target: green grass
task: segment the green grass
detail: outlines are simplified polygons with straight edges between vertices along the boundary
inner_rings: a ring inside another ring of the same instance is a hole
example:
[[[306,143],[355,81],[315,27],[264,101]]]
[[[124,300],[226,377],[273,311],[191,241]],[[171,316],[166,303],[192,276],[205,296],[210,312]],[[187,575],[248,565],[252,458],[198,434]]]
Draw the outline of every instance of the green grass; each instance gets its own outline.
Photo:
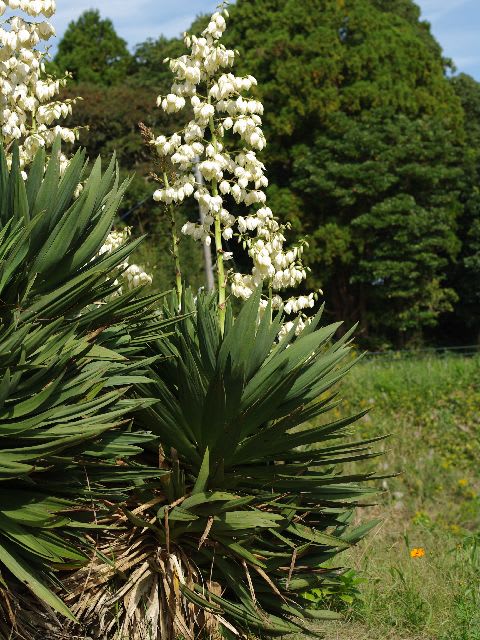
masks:
[[[392,434],[385,446],[385,456],[372,462],[384,474],[401,472],[399,476],[381,481],[383,492],[377,506],[366,509],[357,516],[362,520],[379,516],[383,522],[361,545],[344,557],[345,564],[354,567],[361,577],[360,595],[347,612],[347,622],[322,626],[327,638],[337,640],[480,640],[480,358],[447,357],[418,359],[366,360],[356,366],[343,386],[344,406],[340,413],[353,412],[366,406],[372,406],[370,414],[363,418],[357,430],[364,437]],[[411,558],[410,550],[421,547],[426,551],[423,558]]]

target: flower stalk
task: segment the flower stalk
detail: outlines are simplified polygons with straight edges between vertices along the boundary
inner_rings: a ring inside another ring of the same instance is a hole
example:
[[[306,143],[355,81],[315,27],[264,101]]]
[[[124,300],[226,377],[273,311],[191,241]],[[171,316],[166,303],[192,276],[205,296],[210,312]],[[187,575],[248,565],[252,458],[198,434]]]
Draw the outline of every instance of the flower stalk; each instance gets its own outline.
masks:
[[[74,144],[78,138],[80,128],[67,128],[59,123],[70,115],[76,100],[58,100],[58,94],[67,81],[68,75],[60,79],[46,73],[45,64],[48,54],[39,47],[41,41],[48,42],[56,32],[49,20],[56,14],[56,0],[0,0],[0,18],[8,11],[9,18],[0,23],[0,141],[5,149],[9,166],[12,161],[13,144],[18,143],[20,163],[24,179],[27,175],[25,171],[41,148],[49,153],[58,137],[65,143]],[[131,264],[127,260],[119,267],[119,293],[124,285],[130,288],[151,284],[153,278],[137,265]],[[99,254],[111,253],[128,240],[130,232],[129,228],[112,232],[107,236]],[[63,152],[59,152],[60,170],[63,174],[71,160]],[[76,196],[80,195],[83,185],[78,183]]]
[[[179,246],[180,240],[177,231],[175,212],[174,206],[171,203],[168,207],[170,216],[171,230],[172,254],[174,262],[176,290],[177,292],[179,306],[181,304],[183,289],[182,279],[181,264],[179,252]],[[164,184],[167,189],[169,188],[169,183],[167,175],[165,171],[163,175]]]
[[[225,326],[226,296],[226,278],[224,266],[224,252],[222,246],[222,230],[220,216],[216,214],[214,226],[217,265],[218,283],[218,310],[219,324],[222,335],[223,335]],[[215,184],[212,192],[219,194]]]
[[[214,230],[217,266],[218,296],[218,315],[220,330],[222,335],[224,334],[225,322],[226,284],[227,286],[224,265],[224,253],[222,243],[222,228],[220,215],[217,211],[214,216]],[[212,143],[215,154],[219,153],[215,129],[215,124],[212,116],[209,123],[212,139]],[[212,178],[212,193],[213,197],[218,197],[219,195],[217,178]]]
[[[189,221],[182,228],[182,233],[208,245],[215,242],[217,268],[219,324],[223,332],[228,283],[233,296],[247,300],[259,286],[265,290],[261,309],[266,309],[270,297],[272,309],[284,309],[285,313],[301,314],[315,305],[315,294],[288,299],[285,306],[281,293],[297,286],[306,278],[306,271],[302,263],[303,244],[289,248],[285,246],[287,225],[282,225],[268,206],[265,190],[268,185],[265,166],[256,155],[267,146],[262,127],[263,104],[251,94],[258,83],[253,76],[238,77],[229,71],[238,52],[227,49],[220,41],[226,28],[227,9],[213,14],[207,27],[199,36],[184,34],[184,41],[189,53],[169,61],[174,78],[170,94],[158,97],[157,104],[167,113],[178,113],[190,106],[194,116],[181,130],[168,137],[164,135],[150,139],[160,157],[167,157],[175,168],[175,181],[154,192],[154,200],[176,206],[193,196],[199,204],[201,212],[200,223]],[[232,253],[224,251],[222,242],[234,239],[247,251],[252,263],[251,273],[239,273],[226,269],[226,261],[232,257]],[[233,205],[242,205],[247,212],[237,217],[228,211]],[[297,325],[299,333],[305,325],[301,317]],[[203,180],[196,180],[197,168]]]

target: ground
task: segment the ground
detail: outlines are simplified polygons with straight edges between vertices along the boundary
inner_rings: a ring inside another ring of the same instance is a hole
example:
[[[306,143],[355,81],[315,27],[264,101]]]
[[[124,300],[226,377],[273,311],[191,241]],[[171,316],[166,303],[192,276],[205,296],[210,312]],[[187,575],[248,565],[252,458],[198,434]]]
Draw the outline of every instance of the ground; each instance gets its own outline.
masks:
[[[480,640],[480,419],[480,357],[463,358],[450,356],[445,358],[385,358],[367,359],[356,366],[343,386],[342,396],[347,400],[342,412],[353,411],[370,405],[372,409],[358,427],[362,436],[392,434],[385,446],[385,456],[370,463],[384,474],[399,473],[396,477],[378,481],[383,491],[377,505],[360,512],[358,518],[381,517],[382,523],[357,548],[344,556],[344,562],[355,568],[359,594],[346,611],[347,621],[321,626],[329,640]]]

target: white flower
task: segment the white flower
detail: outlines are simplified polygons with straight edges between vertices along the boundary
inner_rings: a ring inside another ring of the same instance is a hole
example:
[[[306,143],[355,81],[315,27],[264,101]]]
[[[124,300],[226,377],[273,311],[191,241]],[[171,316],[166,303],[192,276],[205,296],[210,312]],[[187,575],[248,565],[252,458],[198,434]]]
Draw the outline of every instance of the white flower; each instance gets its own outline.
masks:
[[[164,111],[168,113],[174,113],[181,110],[185,107],[185,99],[172,93],[167,95],[162,101],[161,105]]]
[[[134,264],[130,265],[127,259],[124,263],[119,266],[120,273],[118,277],[131,289],[141,286],[152,284],[153,279],[151,275],[144,271],[142,267]],[[126,243],[131,233],[131,228],[126,228],[120,231],[112,231],[107,237],[104,244],[99,251],[99,256],[110,254],[122,246]],[[121,293],[122,289],[118,291]]]
[[[262,128],[263,104],[249,92],[258,84],[254,76],[237,77],[230,69],[234,62],[235,52],[228,49],[220,42],[226,27],[227,11],[214,13],[204,31],[198,36],[185,34],[184,41],[189,52],[169,62],[174,78],[170,94],[159,98],[158,104],[169,113],[185,108],[187,96],[193,111],[193,117],[180,132],[171,137],[161,136],[152,141],[161,156],[169,156],[175,167],[177,177],[174,185],[156,190],[153,199],[168,203],[181,201],[194,195],[200,206],[204,219],[203,225],[189,222],[182,227],[183,233],[205,243],[211,242],[213,224],[220,225],[223,240],[230,241],[234,236],[245,246],[252,263],[251,274],[231,273],[231,288],[234,295],[246,300],[260,286],[266,282],[273,291],[272,303],[278,309],[282,306],[280,292],[296,286],[306,278],[306,272],[301,263],[302,247],[285,248],[285,229],[268,206],[265,192],[268,182],[263,163],[257,158],[257,152],[265,149],[266,143]],[[315,302],[313,294],[287,299],[284,307],[286,314],[297,314],[313,307]],[[237,217],[228,212],[228,204],[244,205],[247,210]],[[202,178],[202,184],[197,184],[192,178],[195,163]],[[222,247],[216,247],[223,260],[231,259],[231,252],[224,252]],[[300,319],[296,328],[304,326],[304,320]]]
[[[69,116],[74,100],[54,101],[66,79],[58,80],[47,76],[44,64],[46,53],[35,46],[42,40],[49,40],[56,32],[48,20],[30,21],[17,12],[24,12],[29,18],[50,17],[56,12],[55,0],[0,0],[0,15],[4,14],[8,7],[14,14],[0,29],[0,98],[1,128],[4,147],[8,150],[15,139],[19,141],[20,161],[22,169],[30,164],[39,148],[50,148],[58,135],[66,142],[74,143],[79,131],[59,126],[56,122]],[[68,162],[62,158],[61,167],[65,169]]]
[[[232,227],[226,227],[223,231],[222,235],[225,240],[230,240],[233,236],[233,231]]]
[[[228,194],[231,190],[231,186],[230,186],[229,182],[224,180],[224,181],[221,182],[219,186],[220,192],[224,195]]]

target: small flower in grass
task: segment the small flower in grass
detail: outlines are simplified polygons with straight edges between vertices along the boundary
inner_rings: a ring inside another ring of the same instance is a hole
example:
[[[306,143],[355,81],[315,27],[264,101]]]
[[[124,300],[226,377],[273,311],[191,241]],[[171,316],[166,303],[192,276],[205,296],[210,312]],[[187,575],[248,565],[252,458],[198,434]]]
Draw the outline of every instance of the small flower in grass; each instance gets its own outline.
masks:
[[[425,549],[420,547],[421,548],[413,548],[410,552],[410,557],[413,558],[421,558],[425,556]]]
[[[458,481],[458,485],[463,488],[467,486],[468,486],[468,479],[464,478],[463,478]]]

